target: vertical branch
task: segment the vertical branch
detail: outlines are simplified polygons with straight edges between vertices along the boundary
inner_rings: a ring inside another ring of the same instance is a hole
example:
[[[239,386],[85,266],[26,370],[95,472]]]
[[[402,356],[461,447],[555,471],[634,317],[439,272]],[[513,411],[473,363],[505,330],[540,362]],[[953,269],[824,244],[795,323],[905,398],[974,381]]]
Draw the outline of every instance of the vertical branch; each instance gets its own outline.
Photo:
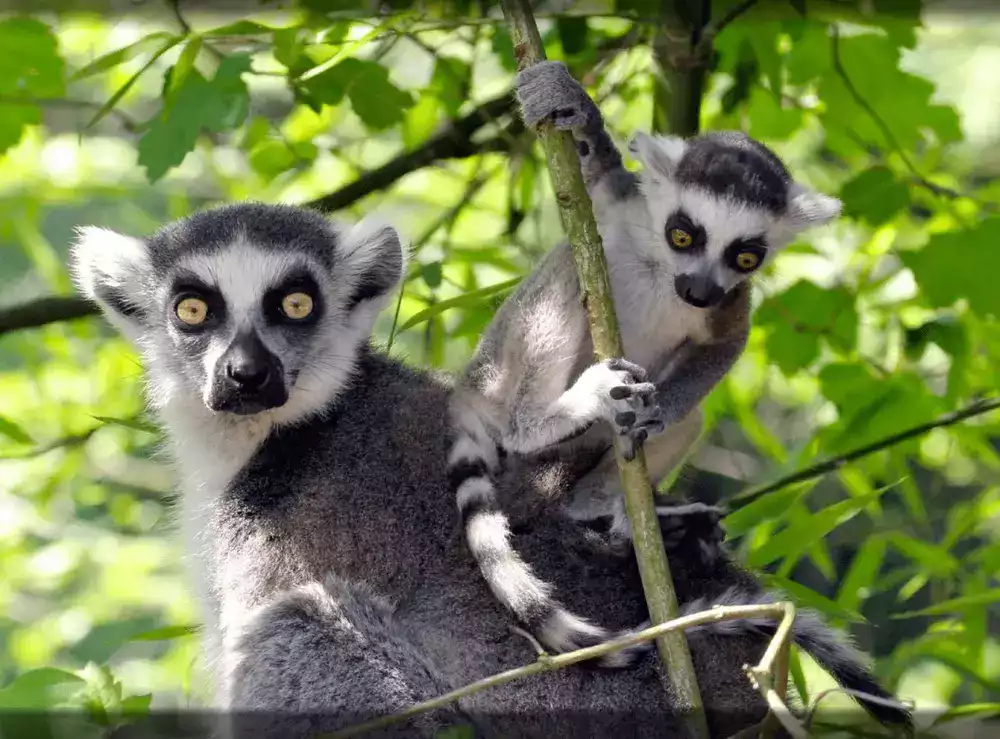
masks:
[[[701,103],[703,97],[708,59],[712,47],[711,43],[702,43],[701,34],[708,20],[705,16],[710,0],[662,0],[662,26],[654,32],[652,47],[657,69],[654,78],[654,110],[653,129],[660,133],[667,133],[687,138],[699,132]],[[700,22],[693,19],[694,15],[702,16]]]
[[[570,242],[579,277],[581,292],[588,317],[595,353],[599,360],[623,356],[623,351],[600,234],[597,229],[591,202],[585,188],[575,147],[570,134],[553,130],[551,123],[542,123],[537,132],[546,152],[549,170],[564,229]],[[677,617],[678,605],[656,513],[644,455],[640,452],[631,463],[625,461],[616,444],[615,453],[625,495],[627,512],[633,532],[633,542],[651,620],[656,625]],[[708,737],[707,724],[690,654],[683,634],[667,633],[657,639],[657,647],[682,713],[694,737]],[[511,32],[518,69],[522,69],[545,59],[543,46],[527,0],[502,0],[503,11]]]

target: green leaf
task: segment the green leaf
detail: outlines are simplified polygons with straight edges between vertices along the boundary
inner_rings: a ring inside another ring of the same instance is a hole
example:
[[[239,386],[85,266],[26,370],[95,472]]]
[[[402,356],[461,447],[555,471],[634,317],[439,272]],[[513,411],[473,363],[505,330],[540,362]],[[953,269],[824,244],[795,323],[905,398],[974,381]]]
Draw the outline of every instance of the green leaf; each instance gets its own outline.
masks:
[[[772,521],[782,518],[791,507],[802,500],[815,487],[815,480],[771,492],[761,496],[752,502],[736,510],[725,517],[722,523],[729,537],[737,537],[746,533],[763,521]]]
[[[246,117],[249,107],[249,96],[241,75],[250,69],[250,56],[241,54],[226,57],[220,64],[213,79],[209,82],[196,70],[192,69],[177,92],[174,102],[155,119],[139,143],[139,163],[146,167],[148,179],[152,182],[162,177],[169,169],[182,163],[185,158],[194,148],[201,130],[220,132],[237,127]]]
[[[450,299],[437,302],[432,306],[417,313],[399,327],[398,332],[402,331],[429,320],[434,317],[452,308],[475,306],[501,295],[511,290],[519,284],[522,278],[518,277],[513,279],[478,289]]]
[[[103,55],[78,70],[70,77],[70,81],[76,81],[90,77],[118,66],[144,52],[156,42],[164,40],[172,40],[175,44],[181,41],[183,37],[174,35],[163,31],[159,31],[147,35],[133,43]]]
[[[172,100],[194,66],[196,60],[202,48],[203,43],[201,37],[193,36],[188,41],[171,71],[168,89],[166,96],[168,100]]]
[[[457,115],[461,107],[468,97],[471,69],[467,63],[457,58],[441,56],[437,58],[434,71],[428,88],[438,99],[448,115],[453,117]]]
[[[786,375],[790,375],[810,365],[819,356],[820,336],[835,349],[844,352],[853,350],[857,341],[858,319],[854,296],[846,290],[838,287],[822,288],[808,280],[800,280],[783,292],[764,301],[755,315],[755,324],[768,329],[766,344],[768,355]]]
[[[814,609],[832,619],[842,621],[863,623],[867,620],[857,611],[847,608],[807,587],[789,579],[769,574],[762,574],[762,579],[767,583],[768,587],[786,592],[797,604]]]
[[[796,691],[803,705],[809,705],[809,695],[808,686],[798,650],[793,644],[793,648],[789,650],[789,671]]]
[[[116,425],[155,434],[160,434],[160,429],[153,425],[134,418],[119,418],[103,416],[91,416],[96,420],[109,425]]]
[[[121,702],[121,713],[130,715],[130,717],[143,716],[148,714],[152,699],[152,694],[142,694],[140,695],[133,695],[126,698]]]
[[[0,415],[0,434],[20,444],[30,445],[34,443],[32,437],[17,424],[6,418]]]
[[[29,125],[36,125],[42,123],[42,111],[38,105],[9,101],[5,101],[0,104],[0,155],[19,143],[23,135],[25,127]]]
[[[931,543],[916,539],[901,532],[894,532],[889,536],[889,540],[898,551],[925,570],[926,574],[944,576],[958,571],[961,566],[959,561],[949,552],[944,548]]]
[[[996,286],[996,275],[1000,273],[1000,249],[996,248],[1000,240],[1000,216],[994,216],[969,229],[935,234],[922,250],[903,252],[900,255],[905,265],[912,271],[919,286],[921,295],[931,306],[942,307],[952,306],[960,297],[966,299],[971,309],[983,315],[1000,316],[1000,292]]]
[[[244,20],[240,20],[235,22],[212,29],[203,33],[204,37],[241,36],[247,36],[269,34],[283,29],[277,29],[254,21]]]
[[[588,25],[585,16],[561,16],[556,19],[556,28],[565,55],[569,56],[581,53],[587,48]]]
[[[844,204],[845,213],[850,216],[865,221],[873,226],[877,226],[887,222],[909,204],[909,188],[897,180],[891,171],[885,167],[874,167],[863,171],[845,184],[841,190],[840,197]]]
[[[919,610],[905,612],[892,615],[893,619],[906,619],[916,617],[961,613],[967,609],[1000,602],[1000,588],[990,591],[969,596],[963,596],[947,600]]]
[[[133,75],[108,99],[88,122],[85,127],[89,129],[105,117],[117,104],[145,72],[164,54],[181,41],[183,37],[169,37],[154,53],[148,61]]]
[[[514,54],[513,44],[510,36],[503,24],[497,24],[493,26],[491,41],[491,46],[493,51],[501,65],[505,70],[512,73],[517,71],[517,66]]]
[[[870,503],[882,495],[889,488],[881,488],[868,495],[841,501],[817,512],[802,523],[789,526],[773,536],[758,549],[749,554],[748,563],[753,567],[762,567],[782,557],[800,556],[809,549],[812,544],[855,516]]]
[[[134,635],[128,639],[132,642],[157,641],[171,640],[195,634],[199,632],[199,627],[195,625],[177,625],[158,628],[142,632]]]
[[[433,290],[440,286],[442,279],[442,264],[439,262],[435,262],[426,264],[421,267],[421,277],[427,286]]]
[[[64,702],[84,686],[84,680],[74,673],[51,667],[45,667],[23,673],[9,684],[0,690],[0,706],[4,709],[40,709],[49,708]]]
[[[399,89],[389,81],[389,74],[386,68],[375,62],[352,58],[347,58],[309,78],[303,84],[320,102],[330,105],[339,105],[345,95],[350,99],[354,111],[369,129],[379,130],[393,126],[403,120],[405,110],[413,106],[414,100],[409,93]]]
[[[0,22],[0,48],[3,52],[0,56],[0,93],[44,98],[61,97],[65,91],[65,73],[63,59],[59,56],[57,40],[48,25],[37,20],[25,17],[14,17]]]
[[[868,539],[863,542],[857,552],[840,586],[837,597],[837,602],[841,607],[852,610],[858,610],[875,582],[882,564],[886,548],[886,542],[884,538],[876,536]]]
[[[294,152],[282,141],[270,139],[263,141],[253,148],[249,156],[249,160],[252,168],[269,180],[290,169],[296,164],[296,158]]]

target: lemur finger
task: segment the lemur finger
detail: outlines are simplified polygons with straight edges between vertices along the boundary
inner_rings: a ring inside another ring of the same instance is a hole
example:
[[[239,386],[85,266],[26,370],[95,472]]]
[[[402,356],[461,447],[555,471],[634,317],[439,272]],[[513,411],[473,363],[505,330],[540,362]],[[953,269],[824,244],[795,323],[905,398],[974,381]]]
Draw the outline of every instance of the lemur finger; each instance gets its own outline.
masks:
[[[620,427],[630,428],[635,424],[636,418],[636,414],[631,411],[623,411],[615,414],[614,421]]]
[[[647,378],[647,373],[642,367],[627,360],[622,358],[615,358],[606,360],[605,364],[611,369],[616,371],[625,372],[631,375],[637,383],[645,382]]]

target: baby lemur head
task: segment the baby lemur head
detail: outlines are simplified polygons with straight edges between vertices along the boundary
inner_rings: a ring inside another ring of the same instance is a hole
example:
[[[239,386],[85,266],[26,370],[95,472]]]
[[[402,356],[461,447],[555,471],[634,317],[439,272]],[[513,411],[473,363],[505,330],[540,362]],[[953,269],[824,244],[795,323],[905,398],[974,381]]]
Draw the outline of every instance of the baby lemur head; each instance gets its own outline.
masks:
[[[201,212],[165,226],[145,240],[94,227],[82,228],[70,254],[78,285],[85,294],[98,302],[109,318],[143,353],[149,373],[151,402],[159,406],[179,398],[199,401],[214,413],[244,415],[267,413],[274,422],[294,421],[324,407],[346,383],[354,367],[359,345],[368,339],[375,318],[403,273],[405,255],[396,231],[386,227],[340,228],[317,213],[296,207],[243,203]]]
[[[766,261],[804,229],[830,221],[841,213],[841,201],[815,192],[794,181],[779,158],[764,145],[738,132],[712,132],[686,140],[675,137],[653,137],[641,134],[634,139],[629,150],[644,164],[641,185],[651,218],[657,229],[655,249],[669,248],[677,295],[695,307],[709,307],[719,303],[730,290],[762,267]]]

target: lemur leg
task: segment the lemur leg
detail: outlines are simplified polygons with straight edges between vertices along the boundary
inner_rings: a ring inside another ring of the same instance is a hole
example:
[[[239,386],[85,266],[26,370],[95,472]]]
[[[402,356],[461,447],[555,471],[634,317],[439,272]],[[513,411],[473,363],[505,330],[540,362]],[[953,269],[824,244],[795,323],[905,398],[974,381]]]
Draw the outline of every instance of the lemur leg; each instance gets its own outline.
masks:
[[[436,675],[432,663],[407,638],[385,604],[365,590],[331,577],[326,583],[314,582],[281,595],[252,615],[238,642],[231,687],[232,737],[303,737],[339,729],[395,711],[446,692],[450,688]],[[373,736],[412,736],[431,737],[445,725],[463,722],[457,712],[449,709],[423,714]]]
[[[649,403],[656,386],[646,381],[645,370],[623,359],[614,359],[598,363],[585,370],[574,384],[547,407],[541,410],[534,404],[526,403],[519,406],[510,428],[502,440],[505,448],[523,454],[529,454],[563,442],[583,433],[595,422],[602,419],[609,421],[618,434],[627,434],[635,421],[637,410]]]
[[[591,195],[599,183],[605,183],[611,195],[621,199],[635,192],[635,177],[624,168],[621,156],[605,129],[604,120],[597,106],[584,89],[570,74],[562,62],[541,62],[525,69],[518,74],[516,82],[517,95],[522,107],[524,121],[530,128],[545,120],[551,120],[558,129],[570,131],[575,139],[586,186]]]

